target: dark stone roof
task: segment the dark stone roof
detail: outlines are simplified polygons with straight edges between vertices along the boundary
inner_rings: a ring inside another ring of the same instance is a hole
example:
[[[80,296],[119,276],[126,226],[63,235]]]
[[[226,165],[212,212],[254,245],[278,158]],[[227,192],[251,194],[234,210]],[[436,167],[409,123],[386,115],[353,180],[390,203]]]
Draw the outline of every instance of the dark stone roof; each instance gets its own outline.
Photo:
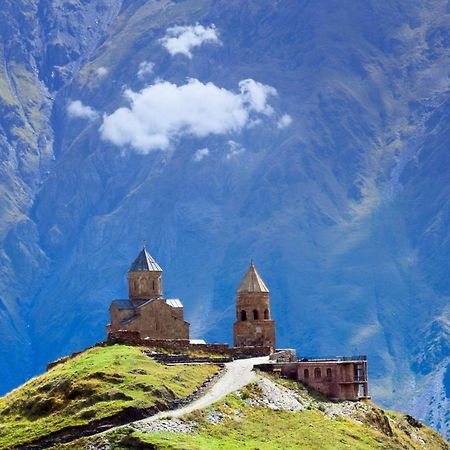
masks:
[[[115,305],[119,310],[134,309],[133,305],[130,300],[126,299],[127,300],[113,300],[112,305]]]
[[[156,272],[162,272],[161,268],[151,255],[150,255],[144,247],[138,256],[129,268],[129,272],[143,272],[147,271]]]

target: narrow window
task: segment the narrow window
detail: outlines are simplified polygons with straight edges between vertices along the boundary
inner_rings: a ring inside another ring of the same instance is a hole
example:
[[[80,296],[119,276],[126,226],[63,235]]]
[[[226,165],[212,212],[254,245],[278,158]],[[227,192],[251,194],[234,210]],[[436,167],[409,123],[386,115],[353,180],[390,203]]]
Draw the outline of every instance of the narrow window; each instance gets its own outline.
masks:
[[[304,369],[304,379],[308,379],[309,377],[309,371],[308,369]]]
[[[257,310],[253,310],[253,318],[254,320],[258,320],[258,312]]]
[[[354,368],[354,380],[357,381],[364,381],[364,373],[362,364],[357,364]]]
[[[267,320],[269,319],[269,313],[267,309],[264,311],[264,319]]]
[[[242,310],[241,313],[241,321],[246,321],[247,319],[247,315],[245,310]]]
[[[314,377],[317,378],[321,378],[321,369],[319,368],[315,368],[314,371]]]
[[[327,373],[326,377],[327,375],[327,379],[331,380],[332,378],[332,372],[331,368],[327,368],[326,375]]]
[[[152,284],[153,286],[153,290],[155,290],[155,282],[154,280]]]

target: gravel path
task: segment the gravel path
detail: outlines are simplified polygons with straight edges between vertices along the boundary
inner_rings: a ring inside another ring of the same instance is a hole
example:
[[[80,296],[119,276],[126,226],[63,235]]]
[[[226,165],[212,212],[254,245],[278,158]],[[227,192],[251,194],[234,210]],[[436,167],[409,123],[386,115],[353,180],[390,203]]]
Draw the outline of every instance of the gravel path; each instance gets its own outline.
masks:
[[[148,418],[129,424],[140,428],[141,423],[145,428],[145,424],[163,419],[180,417],[193,411],[204,408],[214,403],[229,394],[256,380],[256,373],[252,370],[254,365],[267,362],[269,357],[259,357],[253,358],[236,360],[225,364],[225,373],[219,379],[203,396],[189,404],[176,410],[161,412]]]

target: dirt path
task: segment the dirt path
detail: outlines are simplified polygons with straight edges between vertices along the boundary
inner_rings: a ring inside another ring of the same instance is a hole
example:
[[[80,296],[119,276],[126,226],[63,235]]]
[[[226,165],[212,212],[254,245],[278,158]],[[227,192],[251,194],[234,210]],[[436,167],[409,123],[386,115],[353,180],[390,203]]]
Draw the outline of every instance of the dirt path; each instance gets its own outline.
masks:
[[[142,420],[131,423],[130,425],[142,423],[149,423],[161,419],[180,417],[195,410],[201,409],[214,403],[227,395],[256,380],[256,373],[252,370],[254,365],[267,362],[269,357],[252,358],[237,360],[225,364],[225,372],[213,386],[201,397],[189,404],[185,406],[175,410],[161,412],[155,415]]]
[[[123,411],[122,417],[106,418],[94,423],[89,424],[85,426],[71,427],[59,431],[18,448],[40,450],[70,442],[81,437],[84,437],[104,434],[129,425],[139,427],[140,424],[144,425],[160,419],[169,418],[175,418],[210,405],[214,403],[230,393],[239,389],[257,378],[256,373],[252,370],[254,365],[268,361],[268,357],[255,358],[236,360],[225,364],[225,372],[203,395],[189,404],[174,410],[161,412],[143,419],[137,420],[133,420],[132,416],[138,414],[142,417],[143,411],[139,410],[133,411]]]

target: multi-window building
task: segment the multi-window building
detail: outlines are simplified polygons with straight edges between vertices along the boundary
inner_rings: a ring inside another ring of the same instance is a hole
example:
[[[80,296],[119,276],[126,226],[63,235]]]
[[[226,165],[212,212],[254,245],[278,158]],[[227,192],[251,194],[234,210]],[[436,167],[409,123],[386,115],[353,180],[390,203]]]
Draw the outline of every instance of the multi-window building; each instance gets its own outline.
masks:
[[[356,356],[329,358],[305,358],[295,362],[280,365],[281,373],[287,377],[301,382],[333,400],[357,400],[369,398],[368,389],[367,366],[367,358],[363,355]]]

